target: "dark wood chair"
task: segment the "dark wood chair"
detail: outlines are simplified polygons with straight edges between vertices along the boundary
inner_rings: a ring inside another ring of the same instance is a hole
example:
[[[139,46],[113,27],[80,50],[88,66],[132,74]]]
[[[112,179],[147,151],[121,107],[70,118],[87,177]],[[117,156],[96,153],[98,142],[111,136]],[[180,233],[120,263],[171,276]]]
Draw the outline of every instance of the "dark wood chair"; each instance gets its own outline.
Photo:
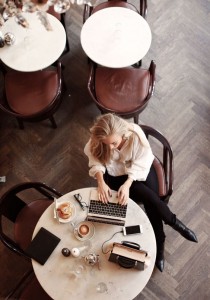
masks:
[[[44,183],[38,182],[25,182],[12,187],[5,193],[1,196],[0,201],[0,239],[5,246],[15,253],[29,260],[31,259],[25,252],[30,243],[32,239],[33,232],[38,220],[47,207],[52,204],[55,197],[57,198],[62,196],[62,194]],[[13,233],[11,236],[11,231]]]
[[[145,108],[154,92],[155,80],[155,74],[156,64],[152,60],[148,69],[127,67],[128,68],[122,68],[116,69],[99,66],[91,61],[89,78],[88,81],[88,90],[93,100],[101,112],[102,113],[114,113],[125,118],[134,118],[134,122],[138,124],[138,119],[139,115]]]
[[[39,283],[33,271],[30,271],[25,273],[21,279],[6,297],[5,300],[15,300],[13,299],[22,300],[50,300],[52,299],[43,289]]]
[[[40,71],[32,72],[20,72],[12,70],[8,70],[2,66],[2,70],[4,75],[4,96],[0,100],[0,109],[6,113],[16,118],[21,129],[24,129],[24,122],[38,122],[47,119],[51,121],[53,128],[58,127],[53,116],[61,104],[62,98],[62,71],[61,62],[58,61],[56,67],[51,67]]]
[[[169,199],[172,194],[173,190],[173,153],[170,144],[166,138],[160,132],[153,128],[149,126],[145,125],[140,125],[140,126],[144,132],[150,142],[155,158],[153,164],[154,167],[157,175],[159,187],[159,195],[162,200],[167,203],[169,202]]]
[[[94,7],[86,4],[84,5],[83,18],[83,23],[85,22],[90,15],[102,9],[110,7],[123,7],[134,10],[135,11],[141,15],[142,17],[146,18],[147,12],[147,0],[139,0],[139,4],[140,6],[138,10],[132,3],[127,2],[127,0],[109,0],[105,2],[100,3]]]

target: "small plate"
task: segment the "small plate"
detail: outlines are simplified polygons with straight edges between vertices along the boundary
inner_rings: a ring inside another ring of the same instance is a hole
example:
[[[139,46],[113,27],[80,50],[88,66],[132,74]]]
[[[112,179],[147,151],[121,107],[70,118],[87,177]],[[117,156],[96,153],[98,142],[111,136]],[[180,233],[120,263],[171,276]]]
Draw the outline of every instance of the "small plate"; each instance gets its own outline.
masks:
[[[75,226],[74,230],[74,234],[77,239],[81,241],[84,241],[89,240],[94,236],[95,232],[95,228],[92,222],[88,221],[83,221],[79,223]],[[88,234],[86,236],[82,237],[78,235],[78,230],[79,226],[81,226],[82,225],[87,225],[89,228],[90,229]]]
[[[72,207],[72,214],[68,219],[64,219],[59,217],[59,222],[62,223],[67,223],[71,221],[75,218],[76,214],[76,208],[74,204],[70,201],[64,201],[62,202],[56,202],[56,210],[61,204],[66,203],[70,203],[71,209]]]

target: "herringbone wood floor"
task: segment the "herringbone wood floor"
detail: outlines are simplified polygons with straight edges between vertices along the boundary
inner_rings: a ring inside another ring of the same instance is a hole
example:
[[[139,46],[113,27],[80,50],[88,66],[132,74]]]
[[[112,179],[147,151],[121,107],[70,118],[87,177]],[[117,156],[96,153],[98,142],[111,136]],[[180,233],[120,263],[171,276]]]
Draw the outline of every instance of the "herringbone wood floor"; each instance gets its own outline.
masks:
[[[143,66],[147,67],[151,59],[155,59],[157,66],[157,76],[155,93],[148,106],[140,117],[140,122],[150,125],[158,129],[167,137],[171,144],[174,152],[175,165],[174,192],[169,203],[170,207],[182,221],[195,231],[199,240],[198,244],[188,242],[169,227],[165,226],[165,231],[167,236],[165,255],[166,260],[164,273],[160,273],[156,268],[151,278],[144,290],[137,296],[135,300],[178,300],[205,300],[210,299],[210,247],[209,239],[210,217],[210,150],[210,73],[209,69],[210,53],[210,0],[173,1],[161,0],[148,0],[148,15],[147,19],[151,27],[153,38],[151,48],[143,61]],[[37,124],[27,124],[24,132],[18,129],[15,120],[0,112],[0,173],[7,176],[7,182],[1,185],[1,194],[14,184],[25,181],[39,180],[47,183],[64,193],[77,188],[90,186],[96,183],[89,178],[87,163],[83,153],[83,147],[88,138],[88,128],[99,111],[92,102],[86,88],[88,73],[87,59],[81,47],[79,37],[82,24],[82,8],[73,7],[67,14],[68,32],[71,52],[63,58],[65,80],[67,87],[61,108],[55,115],[58,125],[56,130],[51,129],[47,121]],[[4,298],[28,265],[6,249],[0,244],[0,299]]]

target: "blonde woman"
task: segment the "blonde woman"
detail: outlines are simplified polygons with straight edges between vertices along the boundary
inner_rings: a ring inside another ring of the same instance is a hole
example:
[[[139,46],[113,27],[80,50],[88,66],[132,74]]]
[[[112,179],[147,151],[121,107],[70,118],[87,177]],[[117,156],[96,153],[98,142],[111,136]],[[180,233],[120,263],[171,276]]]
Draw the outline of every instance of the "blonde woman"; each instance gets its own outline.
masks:
[[[99,116],[95,121],[93,125],[90,129],[90,139],[86,145],[84,151],[88,157],[90,170],[89,174],[97,180],[99,200],[106,204],[111,194],[111,190],[116,190],[120,205],[126,205],[129,197],[136,202],[142,202],[155,232],[157,247],[156,266],[162,272],[164,268],[164,246],[165,236],[163,228],[163,221],[179,232],[182,236],[191,241],[198,242],[195,233],[184,225],[181,221],[177,219],[175,214],[171,212],[169,208],[158,196],[158,183],[155,171],[152,165],[154,158],[150,145],[143,131],[137,124],[129,123],[123,119],[110,113]]]

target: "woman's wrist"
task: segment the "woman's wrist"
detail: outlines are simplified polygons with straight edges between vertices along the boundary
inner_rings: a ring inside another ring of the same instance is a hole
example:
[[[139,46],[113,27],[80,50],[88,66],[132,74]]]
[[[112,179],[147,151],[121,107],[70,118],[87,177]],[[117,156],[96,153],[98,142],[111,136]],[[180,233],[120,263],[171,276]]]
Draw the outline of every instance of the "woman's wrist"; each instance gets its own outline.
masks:
[[[132,186],[133,180],[132,178],[128,178],[125,183],[130,189],[131,184]]]
[[[97,180],[98,184],[99,186],[99,184],[103,184],[104,182],[103,173],[101,172],[97,172],[95,176]]]

